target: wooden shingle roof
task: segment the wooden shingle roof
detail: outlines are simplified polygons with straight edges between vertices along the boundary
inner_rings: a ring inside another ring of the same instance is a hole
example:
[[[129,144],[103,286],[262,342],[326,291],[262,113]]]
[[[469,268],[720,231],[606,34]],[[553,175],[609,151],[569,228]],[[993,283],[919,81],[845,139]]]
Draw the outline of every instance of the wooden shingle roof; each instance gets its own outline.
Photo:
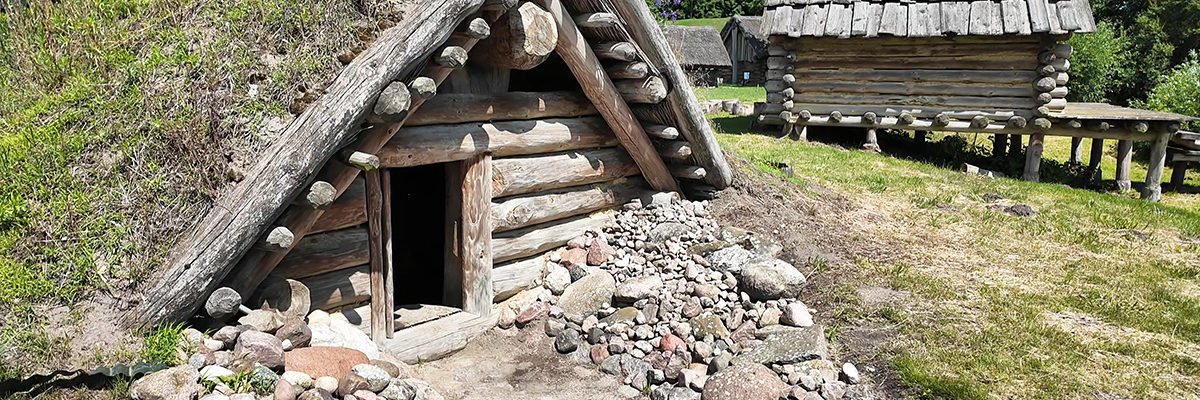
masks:
[[[1095,31],[1095,23],[1088,0],[985,0],[963,1],[903,0],[767,0],[762,27],[764,34],[794,37],[873,37],[877,36],[924,37],[963,35],[991,36],[1012,35],[1087,33]]]

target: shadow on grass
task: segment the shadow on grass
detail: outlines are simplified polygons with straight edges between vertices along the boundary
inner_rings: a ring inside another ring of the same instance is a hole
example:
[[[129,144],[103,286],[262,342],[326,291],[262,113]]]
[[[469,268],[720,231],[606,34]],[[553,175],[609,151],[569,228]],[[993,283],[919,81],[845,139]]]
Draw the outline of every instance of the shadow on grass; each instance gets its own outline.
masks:
[[[1023,175],[1025,156],[1024,146],[1018,153],[995,156],[989,147],[976,145],[961,136],[953,135],[923,142],[918,142],[910,132],[899,130],[878,130],[878,143],[885,154],[895,157],[925,162],[949,169],[959,169],[964,163],[1002,173],[1011,178],[1019,179]],[[1040,181],[1044,183],[1062,184],[1074,187],[1097,191],[1111,191],[1117,188],[1114,180],[1093,180],[1093,172],[1085,165],[1043,158],[1040,168]],[[850,149],[860,149],[866,138],[866,128],[808,127],[807,140],[836,145]],[[711,118],[718,132],[730,134],[754,134],[775,137],[781,137],[781,128],[776,126],[757,127],[754,123],[754,117],[722,115]],[[1200,187],[1185,186],[1174,191],[1182,193],[1200,193]],[[1140,190],[1142,182],[1133,182],[1134,190]],[[990,135],[981,135],[983,140],[991,140]],[[1168,185],[1164,181],[1164,190]]]

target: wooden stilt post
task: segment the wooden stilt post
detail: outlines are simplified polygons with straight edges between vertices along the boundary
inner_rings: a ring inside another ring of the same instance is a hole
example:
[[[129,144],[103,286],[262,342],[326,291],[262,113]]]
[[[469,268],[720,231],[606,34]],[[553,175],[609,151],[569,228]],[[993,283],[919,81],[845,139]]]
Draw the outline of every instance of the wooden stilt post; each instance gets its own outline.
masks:
[[[1177,161],[1171,164],[1173,169],[1170,183],[1170,187],[1173,192],[1179,192],[1182,188],[1186,178],[1187,166],[1188,163],[1184,161]]]
[[[800,125],[795,128],[795,136],[796,140],[803,141],[807,141],[807,125]]]
[[[862,147],[864,150],[876,152],[880,152],[880,147],[879,147],[876,129],[872,128],[868,128],[866,134],[866,140]]]
[[[1014,134],[1009,137],[1009,146],[1008,157],[1017,157],[1021,155],[1022,149],[1022,136]]]
[[[1093,138],[1091,141],[1091,146],[1089,156],[1088,170],[1092,173],[1091,180],[1098,183],[1102,178],[1102,172],[1101,168],[1103,155],[1104,139]]]
[[[927,141],[928,131],[920,130],[914,132],[914,141],[919,144],[923,144]]]
[[[1005,134],[997,134],[993,136],[993,156],[997,158],[1001,158],[1005,156],[1008,144],[1009,135]]]
[[[1162,191],[1161,186],[1163,172],[1165,167],[1167,146],[1170,140],[1171,134],[1165,131],[1157,132],[1155,139],[1152,144],[1145,184],[1141,192],[1141,196],[1143,199],[1156,202],[1160,200]]]
[[[1119,191],[1124,192],[1131,190],[1131,182],[1130,175],[1132,151],[1132,140],[1119,140],[1117,150],[1117,163],[1115,180]]]
[[[1078,164],[1082,164],[1082,153],[1083,137],[1072,137],[1071,142],[1071,151],[1069,161],[1071,163]]]
[[[387,312],[386,273],[384,255],[382,214],[383,200],[381,177],[378,169],[365,170],[366,194],[366,203],[370,260],[370,284],[371,336],[374,341],[381,342],[388,337],[387,326],[387,320],[394,317]]]
[[[1022,179],[1035,182],[1040,181],[1040,166],[1043,147],[1044,134],[1040,133],[1030,134],[1030,140],[1026,150],[1026,160]]]

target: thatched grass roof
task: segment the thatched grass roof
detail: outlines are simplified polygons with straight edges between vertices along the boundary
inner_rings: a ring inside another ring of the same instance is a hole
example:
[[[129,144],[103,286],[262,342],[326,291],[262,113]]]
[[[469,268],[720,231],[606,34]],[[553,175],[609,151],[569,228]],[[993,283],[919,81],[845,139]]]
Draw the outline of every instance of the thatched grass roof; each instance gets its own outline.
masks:
[[[732,67],[730,58],[724,47],[722,38],[715,28],[708,26],[679,26],[669,25],[662,27],[664,35],[679,61],[680,65],[686,68],[695,66],[712,67]]]

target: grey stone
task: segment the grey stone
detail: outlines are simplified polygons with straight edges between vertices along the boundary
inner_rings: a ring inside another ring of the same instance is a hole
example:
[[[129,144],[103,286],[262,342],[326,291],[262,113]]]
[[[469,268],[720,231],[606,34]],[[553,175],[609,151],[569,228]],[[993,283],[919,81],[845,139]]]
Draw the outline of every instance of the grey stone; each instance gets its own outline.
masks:
[[[828,347],[822,326],[817,325],[804,328],[791,328],[771,334],[759,345],[735,359],[735,363],[790,364],[815,359],[828,359]]]
[[[366,389],[375,392],[380,392],[391,383],[392,376],[385,370],[381,367],[369,364],[359,364],[351,368],[353,373],[365,379],[368,385]]]
[[[544,286],[556,295],[561,295],[572,282],[571,272],[567,268],[563,267],[557,263],[549,263],[549,271],[545,279]]]
[[[379,397],[380,397],[386,400],[411,400],[415,395],[413,388],[399,380],[393,380],[384,390],[379,393]]]
[[[568,286],[559,299],[558,304],[564,311],[566,319],[575,323],[581,323],[584,318],[595,313],[606,304],[611,304],[612,296],[616,286],[616,282],[612,275],[606,272],[601,271],[590,274]]]
[[[847,385],[843,382],[835,381],[833,382],[828,382],[822,385],[820,391],[822,397],[826,400],[841,400],[847,391]]]
[[[787,395],[790,388],[780,380],[778,376],[768,368],[760,364],[743,364],[732,366],[719,372],[708,378],[704,388],[703,399],[708,400],[774,400]]]
[[[221,341],[224,345],[225,348],[231,348],[236,344],[236,340],[239,335],[244,332],[253,328],[248,325],[240,325],[238,326],[225,326],[217,330],[213,335],[213,339]]]
[[[314,388],[303,392],[299,395],[298,400],[333,400],[332,394],[328,391]]]
[[[750,260],[756,257],[754,253],[739,246],[729,246],[710,253],[706,258],[710,264],[714,268],[726,270],[738,270]]]
[[[669,222],[659,224],[650,231],[649,238],[650,242],[662,243],[674,238],[687,235],[692,230],[687,225],[680,223]]]
[[[189,365],[184,365],[155,372],[137,380],[129,388],[129,395],[136,400],[193,400],[203,388],[198,382],[200,374],[197,369]]]
[[[807,327],[813,325],[813,318],[806,305],[799,301],[794,301],[783,308],[780,320],[781,324],[797,327]]]
[[[847,389],[843,398],[847,400],[875,400],[882,397],[870,386],[861,384],[850,385]]]
[[[625,307],[618,310],[612,314],[600,320],[610,326],[622,323],[629,325],[633,325],[638,314],[638,310],[634,307]]]
[[[723,323],[721,319],[711,312],[706,312],[691,319],[689,323],[693,329],[693,334],[698,338],[702,338],[706,335],[711,335],[715,338],[730,338],[730,333]]]
[[[284,365],[283,349],[281,341],[273,335],[264,332],[254,331],[248,331],[241,334],[238,338],[237,343],[234,349],[234,359],[253,361],[269,368],[278,368]]]
[[[788,297],[798,297],[806,281],[804,275],[790,264],[778,259],[768,258],[757,258],[746,263],[738,273],[739,289],[747,294],[754,300],[771,300]]]
[[[842,373],[841,375],[845,382],[849,384],[855,384],[859,383],[860,379],[860,375],[858,370],[853,364],[849,363],[844,363],[842,367]]]
[[[628,279],[617,286],[614,292],[614,301],[623,304],[629,304],[639,300],[649,298],[655,295],[663,286],[663,281],[658,275],[647,275]]]
[[[243,316],[238,319],[238,323],[251,326],[256,331],[268,333],[272,333],[282,326],[285,318],[282,314],[273,310],[260,309],[256,310],[251,310],[248,314]]]
[[[556,337],[554,342],[555,348],[558,352],[564,354],[574,352],[578,347],[579,337],[579,333],[573,329],[563,329]]]
[[[667,384],[663,384],[650,393],[651,400],[700,400],[700,394],[686,387],[677,387]]]

